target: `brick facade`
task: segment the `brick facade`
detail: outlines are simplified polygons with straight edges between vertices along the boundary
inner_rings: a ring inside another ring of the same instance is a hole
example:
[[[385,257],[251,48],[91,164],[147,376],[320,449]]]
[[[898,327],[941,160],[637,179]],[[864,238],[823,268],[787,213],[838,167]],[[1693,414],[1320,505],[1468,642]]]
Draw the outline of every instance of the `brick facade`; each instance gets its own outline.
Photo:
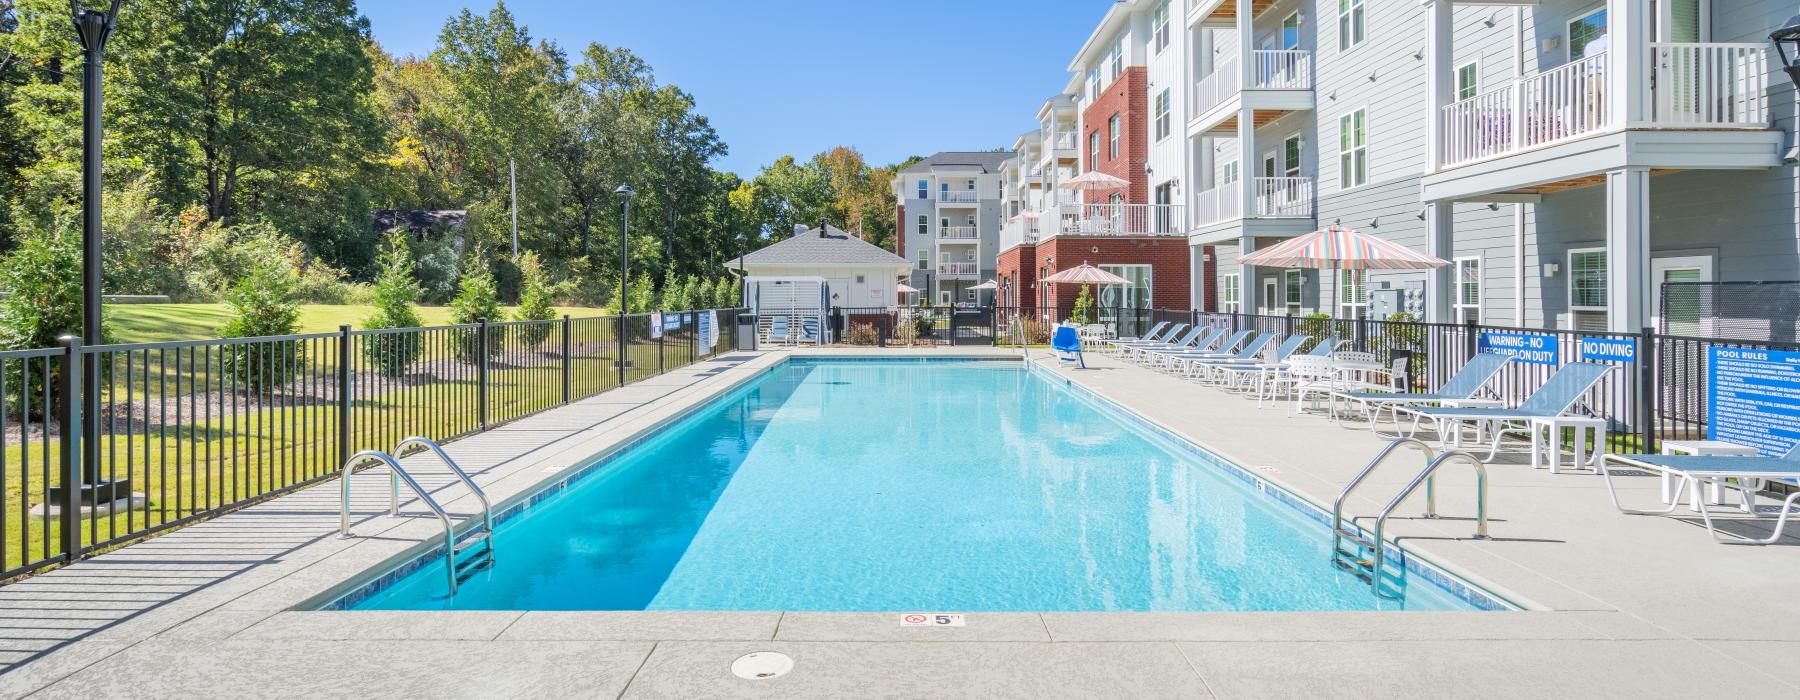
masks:
[[[905,240],[906,236],[906,210],[904,204],[897,204],[895,237],[896,254],[902,258],[906,258]]]
[[[1036,245],[1027,244],[1014,247],[998,254],[995,279],[1003,286],[1005,298],[996,296],[998,306],[1022,308],[1028,310],[1035,310],[1038,301],[1034,287],[1037,279]]]
[[[1108,265],[1151,264],[1151,304],[1154,308],[1187,310],[1191,302],[1190,250],[1184,237],[1079,237],[1057,236],[1036,246],[1037,269],[1054,273],[1086,262],[1097,266]],[[1047,285],[1038,292],[1046,302],[1045,307],[1059,310],[1059,316],[1070,312],[1080,290],[1078,285]]]
[[[1084,171],[1095,170],[1127,180],[1130,184],[1125,193],[1125,203],[1144,204],[1149,202],[1149,182],[1144,170],[1148,160],[1148,94],[1146,69],[1140,65],[1128,68],[1083,111],[1081,122],[1085,131],[1079,135],[1079,143],[1084,161],[1092,161],[1088,145],[1089,134],[1098,132],[1100,141],[1098,162],[1087,162]],[[1120,117],[1121,129],[1117,159],[1110,156],[1109,120],[1116,114]],[[1105,203],[1116,191],[1088,191],[1085,200],[1090,203]]]

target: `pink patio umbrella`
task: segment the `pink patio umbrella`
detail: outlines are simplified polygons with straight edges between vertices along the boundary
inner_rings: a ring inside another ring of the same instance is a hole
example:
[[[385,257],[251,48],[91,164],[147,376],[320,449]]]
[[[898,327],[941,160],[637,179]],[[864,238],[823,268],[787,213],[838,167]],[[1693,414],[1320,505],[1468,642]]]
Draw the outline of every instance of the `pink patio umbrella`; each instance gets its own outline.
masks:
[[[1131,280],[1095,267],[1085,261],[1080,265],[1057,272],[1042,278],[1041,282],[1052,284],[1111,285],[1127,285],[1132,284]]]
[[[1353,230],[1332,226],[1290,239],[1267,249],[1256,251],[1240,259],[1241,264],[1282,268],[1315,269],[1332,269],[1336,280],[1338,270],[1412,270],[1436,268],[1452,264],[1445,260],[1413,250],[1388,240]]]
[[[1090,171],[1059,183],[1057,188],[1079,191],[1106,190],[1123,188],[1130,184],[1128,180],[1097,171]]]

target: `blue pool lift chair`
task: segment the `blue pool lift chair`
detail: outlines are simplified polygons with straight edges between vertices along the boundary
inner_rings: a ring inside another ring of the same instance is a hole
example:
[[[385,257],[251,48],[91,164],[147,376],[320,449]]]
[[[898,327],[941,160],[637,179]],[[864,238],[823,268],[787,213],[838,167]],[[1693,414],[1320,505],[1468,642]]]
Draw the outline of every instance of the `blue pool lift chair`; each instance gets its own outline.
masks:
[[[1755,502],[1755,493],[1771,480],[1781,480],[1791,484],[1800,482],[1800,444],[1796,444],[1780,457],[1715,455],[1605,454],[1600,461],[1599,470],[1606,482],[1613,505],[1623,513],[1661,515],[1671,513],[1681,504],[1681,494],[1694,494],[1691,500],[1702,516],[1703,522],[1716,541],[1726,544],[1757,545],[1773,544],[1781,540],[1785,524],[1800,502],[1800,491],[1791,492],[1783,502],[1770,535],[1760,539],[1722,535],[1715,526],[1708,507],[1708,499],[1699,488],[1702,482],[1724,483],[1739,491],[1743,500],[1741,509],[1753,518],[1760,518]],[[1621,505],[1613,480],[1613,470],[1619,466],[1680,477],[1667,506],[1659,509],[1631,509]]]
[[[1058,354],[1058,361],[1063,362],[1072,362],[1085,369],[1085,363],[1078,331],[1076,327],[1064,324],[1057,327],[1054,332],[1051,343],[1052,347]]]

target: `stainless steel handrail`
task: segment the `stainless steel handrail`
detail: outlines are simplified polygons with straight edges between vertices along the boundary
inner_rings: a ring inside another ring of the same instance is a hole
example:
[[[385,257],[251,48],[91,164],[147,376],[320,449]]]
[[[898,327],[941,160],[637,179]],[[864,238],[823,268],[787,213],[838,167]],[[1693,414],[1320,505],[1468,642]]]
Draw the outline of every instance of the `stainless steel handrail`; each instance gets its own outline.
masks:
[[[1343,533],[1343,510],[1344,504],[1353,491],[1359,487],[1366,478],[1398,448],[1403,445],[1413,447],[1423,453],[1428,465],[1436,459],[1436,452],[1430,445],[1418,439],[1402,437],[1389,442],[1349,483],[1340,493],[1333,505],[1333,556],[1335,561]],[[1432,507],[1434,503],[1434,489],[1428,488],[1428,515],[1433,514]]]
[[[398,454],[409,446],[422,446],[435,453],[440,460],[445,464],[478,499],[482,505],[483,525],[492,537],[493,527],[492,509],[489,497],[459,465],[445,453],[440,444],[426,437],[414,435],[404,438],[395,447],[392,454]],[[490,548],[493,542],[489,540]]]
[[[1486,510],[1487,494],[1487,478],[1484,465],[1468,452],[1458,450],[1445,453],[1433,460],[1386,505],[1377,518],[1374,528],[1372,547],[1376,550],[1373,554],[1371,566],[1371,584],[1377,595],[1381,595],[1380,578],[1385,559],[1385,548],[1383,544],[1383,533],[1386,521],[1393,511],[1414,491],[1423,483],[1428,482],[1439,467],[1451,461],[1464,461],[1475,469],[1477,476],[1477,528],[1473,538],[1479,540],[1488,538]]]
[[[443,525],[446,569],[448,578],[449,592],[453,595],[457,589],[455,561],[455,540],[453,524],[448,514],[411,475],[407,473],[391,455],[377,450],[363,450],[352,455],[345,463],[340,472],[341,493],[340,540],[354,537],[349,524],[350,498],[350,477],[355,466],[365,461],[374,460],[387,464],[395,484],[403,480],[408,486],[433,513]],[[390,515],[398,515],[397,485],[390,497]]]

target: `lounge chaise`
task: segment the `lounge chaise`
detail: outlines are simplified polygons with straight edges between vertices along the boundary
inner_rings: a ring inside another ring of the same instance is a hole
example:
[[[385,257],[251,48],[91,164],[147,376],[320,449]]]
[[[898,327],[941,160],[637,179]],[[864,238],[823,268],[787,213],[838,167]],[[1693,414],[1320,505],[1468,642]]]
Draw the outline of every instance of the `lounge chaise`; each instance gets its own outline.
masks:
[[[1340,399],[1361,407],[1371,429],[1374,430],[1382,409],[1386,408],[1394,421],[1396,433],[1401,430],[1397,414],[1392,409],[1399,406],[1416,405],[1444,405],[1471,401],[1507,366],[1511,358],[1494,353],[1478,353],[1434,392],[1422,393],[1371,392],[1367,391],[1339,391],[1331,393],[1333,400]]]
[[[1429,406],[1393,406],[1394,411],[1413,415],[1413,433],[1417,431],[1421,420],[1429,419],[1434,422],[1440,443],[1450,443],[1453,433],[1459,435],[1464,424],[1473,424],[1480,428],[1479,434],[1492,434],[1491,450],[1484,461],[1492,460],[1498,453],[1500,441],[1504,434],[1526,431],[1533,419],[1548,419],[1569,415],[1589,390],[1612,370],[1614,366],[1585,362],[1574,362],[1563,365],[1530,396],[1516,408]]]
[[[1707,506],[1708,499],[1699,493],[1701,481],[1740,480],[1733,487],[1741,492],[1744,510],[1754,517],[1758,517],[1754,494],[1768,480],[1786,480],[1791,483],[1800,482],[1800,443],[1780,457],[1708,455],[1608,454],[1601,458],[1599,469],[1606,482],[1613,505],[1626,514],[1668,514],[1680,506],[1681,494],[1692,493],[1693,505],[1698,508],[1707,529],[1717,541],[1727,544],[1765,545],[1780,541],[1786,522],[1800,501],[1800,491],[1792,492],[1783,502],[1770,536],[1760,539],[1721,536],[1714,524]],[[1629,509],[1620,504],[1609,463],[1616,463],[1635,468],[1679,477],[1679,482],[1667,507],[1659,509]]]

